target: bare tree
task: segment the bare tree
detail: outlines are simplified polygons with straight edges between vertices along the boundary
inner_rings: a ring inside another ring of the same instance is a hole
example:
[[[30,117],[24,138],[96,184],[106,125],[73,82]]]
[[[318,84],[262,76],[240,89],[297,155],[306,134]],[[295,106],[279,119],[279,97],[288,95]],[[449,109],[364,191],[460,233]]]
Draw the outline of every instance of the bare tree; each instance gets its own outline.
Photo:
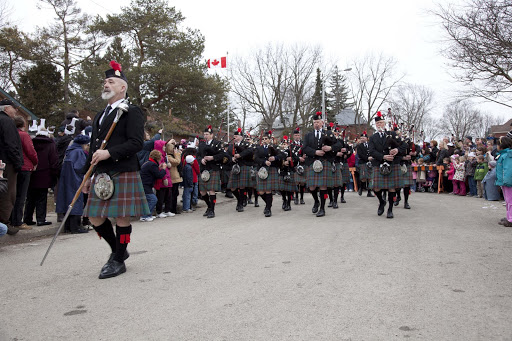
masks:
[[[397,123],[402,124],[402,122],[407,129],[413,125],[416,127],[423,127],[424,121],[430,114],[433,108],[433,104],[434,94],[432,90],[424,86],[408,83],[398,85],[392,93],[388,101],[389,106],[392,110],[393,115],[396,119]]]
[[[431,140],[436,139],[441,136],[444,130],[442,127],[441,120],[437,119],[436,119],[430,115],[427,115],[427,116],[423,118],[422,124],[423,125],[419,126],[419,131],[423,131],[424,133],[424,137],[427,139]],[[415,128],[415,130],[418,130],[418,129]]]
[[[247,107],[249,111],[261,116],[261,120],[263,125],[270,128],[282,112],[287,89],[289,88],[290,79],[286,61],[287,59],[287,53],[282,45],[273,46],[269,44],[264,49],[256,51],[253,55],[248,58],[242,59],[243,58],[235,59],[232,63],[231,73],[232,87],[233,91]]]
[[[354,103],[354,109],[357,117],[365,118],[369,129],[372,120],[387,100],[391,92],[398,83],[403,79],[404,75],[395,75],[397,62],[393,57],[386,57],[382,54],[377,56],[370,54],[363,58],[356,60],[352,63],[351,80],[351,86],[352,96]]]
[[[440,5],[438,9],[433,12],[440,20],[447,36],[448,46],[441,52],[451,61],[451,65],[456,71],[454,75],[455,79],[466,85],[467,89],[462,95],[468,98],[477,97],[511,107],[512,92],[512,4],[509,0],[466,0],[462,6],[448,5],[444,7]]]
[[[6,0],[0,0],[0,29],[10,25],[9,24],[9,18],[12,12],[12,8],[8,5]]]
[[[480,111],[473,107],[473,105],[468,101],[456,101],[447,105],[443,116],[441,119],[441,125],[443,128],[443,133],[452,134],[458,140],[470,134],[475,131],[477,126],[481,123],[481,115]]]
[[[489,135],[491,126],[496,125],[500,125],[504,124],[506,121],[505,117],[499,116],[495,116],[491,114],[487,113],[482,113],[480,116],[480,123],[476,125],[473,132],[471,133],[476,137],[486,137]]]
[[[49,5],[56,15],[55,23],[47,28],[42,28],[38,33],[37,39],[40,47],[35,58],[54,64],[63,69],[64,99],[66,103],[70,103],[70,75],[72,71],[89,58],[94,55],[103,46],[103,42],[99,42],[94,34],[88,33],[88,27],[91,22],[91,18],[86,14],[82,14],[80,9],[77,5],[75,0],[38,0],[44,5]]]

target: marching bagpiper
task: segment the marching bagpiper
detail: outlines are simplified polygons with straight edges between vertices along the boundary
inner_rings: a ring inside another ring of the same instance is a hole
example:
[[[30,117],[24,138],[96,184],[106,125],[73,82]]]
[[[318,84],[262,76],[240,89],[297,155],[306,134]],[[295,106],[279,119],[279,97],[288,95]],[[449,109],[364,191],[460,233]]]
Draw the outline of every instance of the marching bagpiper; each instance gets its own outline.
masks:
[[[356,148],[359,161],[358,170],[359,168],[359,184],[358,193],[361,197],[363,190],[363,184],[365,184],[367,191],[367,197],[374,197],[371,190],[372,166],[372,162],[373,158],[370,154],[368,146],[368,136],[366,131],[362,131],[364,132],[360,135],[360,142]]]
[[[303,150],[307,157],[305,162],[308,167],[307,176],[307,183],[314,200],[314,204],[312,209],[312,213],[316,213],[317,217],[325,216],[325,202],[328,196],[328,188],[334,186],[334,177],[333,175],[336,171],[336,167],[329,159],[329,153],[338,153],[341,149],[341,144],[335,137],[332,131],[322,130],[324,123],[321,112],[318,112],[312,116],[314,130],[310,132],[305,136]],[[320,191],[320,201],[318,197],[318,191]]]
[[[296,189],[294,176],[295,170],[295,164],[297,164],[299,160],[299,156],[293,152],[290,142],[287,136],[283,136],[282,143],[281,141],[280,149],[282,156],[282,162],[281,167],[279,171],[279,190],[281,193],[283,199],[283,203],[282,208],[286,211],[291,211],[291,202],[293,194]]]
[[[268,131],[265,135],[262,136],[262,145],[257,148],[254,156],[256,168],[258,167],[257,189],[258,193],[262,198],[266,204],[265,206],[264,213],[265,217],[269,217],[272,215],[271,210],[273,198],[272,191],[276,191],[279,190],[279,177],[278,170],[282,161],[282,155],[280,155],[278,148],[270,142],[272,138],[272,131]]]
[[[345,129],[340,136],[339,131],[339,127],[336,127],[337,134],[337,138],[341,145],[341,150],[337,152],[334,161],[336,165],[337,169],[337,175],[336,182],[334,188],[334,199],[330,202],[329,207],[338,208],[337,202],[338,194],[340,194],[340,203],[346,203],[346,200],[344,199],[345,187],[350,181],[351,174],[349,168],[348,162],[348,158],[353,154],[353,148],[346,141]]]
[[[246,200],[246,190],[252,186],[251,178],[251,168],[253,164],[253,158],[254,152],[247,141],[245,141],[241,128],[239,128],[234,134],[234,138],[233,143],[229,144],[227,152],[233,163],[229,180],[228,187],[237,199],[236,211],[240,212],[244,212],[244,200]]]
[[[398,206],[401,199],[400,194],[401,188],[403,188],[404,194],[404,208],[409,209],[411,208],[408,202],[409,197],[410,193],[410,187],[414,181],[412,171],[412,158],[417,155],[415,143],[407,136],[402,142],[406,149],[405,154],[402,158],[401,163],[401,175],[400,188],[397,188],[396,193],[397,196],[393,206]],[[403,133],[396,126],[396,130],[400,137],[402,137]]]
[[[299,204],[299,193],[300,195],[300,204],[305,204],[304,199],[304,195],[306,184],[305,160],[305,156],[302,149],[303,143],[301,139],[301,135],[300,128],[298,127],[294,130],[293,139],[291,144],[292,152],[298,156],[298,161],[295,165],[294,179],[296,188],[295,193],[294,204],[297,205]]]
[[[395,189],[400,187],[400,163],[401,159],[405,154],[405,147],[401,142],[399,136],[393,131],[386,131],[386,122],[380,111],[375,118],[375,122],[377,130],[370,138],[369,145],[369,150],[370,154],[373,158],[372,163],[373,168],[372,173],[372,180],[375,193],[379,201],[379,206],[377,212],[379,216],[383,214],[386,202],[382,194],[382,190],[388,190],[388,199],[389,203],[387,215],[387,218],[393,218],[393,208],[395,193]]]
[[[215,217],[216,192],[221,191],[220,166],[225,156],[225,153],[221,142],[214,139],[213,133],[211,125],[205,128],[203,135],[204,140],[199,143],[197,157],[197,161],[199,162],[201,174],[199,180],[199,190],[202,198],[206,203],[208,208],[203,215],[210,219]]]

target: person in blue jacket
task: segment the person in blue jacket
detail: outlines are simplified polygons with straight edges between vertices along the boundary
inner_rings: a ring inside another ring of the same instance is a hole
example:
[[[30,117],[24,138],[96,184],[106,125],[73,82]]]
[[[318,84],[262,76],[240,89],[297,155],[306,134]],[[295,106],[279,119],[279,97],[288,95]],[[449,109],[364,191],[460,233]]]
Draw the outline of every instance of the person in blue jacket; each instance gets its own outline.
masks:
[[[508,137],[501,137],[498,146],[498,153],[497,151],[498,158],[496,166],[496,185],[501,186],[506,205],[507,216],[500,221],[501,224],[507,227],[512,227],[512,138]]]
[[[137,154],[137,158],[139,159],[139,163],[141,166],[146,162],[148,161],[150,152],[154,149],[154,145],[155,141],[160,140],[162,137],[162,129],[160,129],[157,134],[154,135],[151,139],[148,131],[144,130],[144,140],[142,150],[140,150]]]
[[[140,173],[141,179],[148,204],[150,214],[141,217],[139,221],[145,222],[149,222],[153,220],[152,212],[157,204],[157,198],[153,190],[154,184],[157,179],[162,179],[166,175],[166,171],[167,163],[160,163],[162,157],[162,153],[158,150],[152,150],[149,155],[148,160],[142,165]]]
[[[71,202],[83,179],[83,175],[81,171],[85,164],[87,156],[85,151],[88,147],[90,140],[89,136],[85,135],[77,135],[67,149],[63,162],[59,180],[59,190],[57,195],[56,212],[62,214],[66,213]],[[78,199],[75,203],[65,224],[65,232],[76,233],[87,233],[88,229],[83,228],[80,224],[84,206],[83,193],[80,193]]]

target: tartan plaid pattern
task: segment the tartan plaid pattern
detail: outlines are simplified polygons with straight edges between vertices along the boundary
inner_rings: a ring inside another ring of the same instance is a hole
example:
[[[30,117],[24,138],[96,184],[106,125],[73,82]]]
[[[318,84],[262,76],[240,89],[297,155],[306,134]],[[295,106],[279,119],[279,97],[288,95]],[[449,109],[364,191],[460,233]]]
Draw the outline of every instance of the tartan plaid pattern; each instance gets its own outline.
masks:
[[[200,174],[198,177],[198,181],[199,191],[206,192],[212,191],[219,192],[221,191],[221,184],[220,171],[214,171],[210,170],[210,178],[206,183],[202,180]]]
[[[272,191],[279,190],[279,178],[278,169],[275,167],[267,167],[268,175],[267,179],[264,180],[260,179],[257,175],[257,184],[256,188],[258,192],[268,192]]]
[[[343,186],[343,182],[342,167],[338,161],[336,164],[336,171],[333,175],[334,185],[334,187],[339,187]]]
[[[391,164],[391,174],[387,175],[381,175],[380,170],[378,166],[373,166],[372,181],[372,187],[379,189],[391,189],[400,188],[401,181],[400,180],[401,175],[400,164]]]
[[[100,217],[104,218],[111,217],[136,217],[150,214],[148,205],[141,180],[138,170],[137,172],[123,172],[111,177],[115,187],[113,196],[108,200],[102,200],[98,198],[92,186],[88,198],[87,204],[84,210],[84,216],[91,217]]]
[[[254,186],[250,178],[250,167],[245,165],[241,165],[243,166],[240,166],[240,173],[236,175],[231,172],[229,178],[229,180],[227,188],[246,188]]]
[[[307,174],[307,187],[334,187],[334,175],[332,171],[332,164],[326,160],[322,160],[323,170],[318,173],[314,172],[312,165],[308,167],[306,172]]]
[[[359,178],[361,181],[370,180],[372,177],[372,169],[367,166],[365,162],[364,164],[359,164],[358,168],[359,170]]]
[[[305,167],[304,172],[302,175],[299,175],[296,171],[294,174],[294,180],[296,185],[305,185],[307,181],[307,167],[303,166]]]
[[[286,191],[293,192],[297,190],[297,186],[294,180],[294,173],[291,173],[291,181],[287,182],[284,181],[284,177],[281,175],[279,175],[279,191]]]
[[[407,173],[405,174],[401,174],[400,181],[400,187],[408,187],[412,185],[414,181],[413,179],[412,168],[410,164],[408,164],[407,167]]]
[[[341,170],[342,178],[342,185],[344,185],[350,183],[350,180],[352,176],[350,171],[348,163],[344,163]],[[338,163],[338,165],[337,168],[339,165]]]

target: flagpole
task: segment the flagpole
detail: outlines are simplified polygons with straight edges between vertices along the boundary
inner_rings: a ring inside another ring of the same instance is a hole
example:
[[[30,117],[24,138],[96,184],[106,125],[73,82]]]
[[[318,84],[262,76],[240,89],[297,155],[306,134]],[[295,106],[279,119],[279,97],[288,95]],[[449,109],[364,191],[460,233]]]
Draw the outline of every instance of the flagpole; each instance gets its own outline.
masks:
[[[230,105],[229,90],[228,92],[228,96],[227,101],[228,99],[227,114],[227,141],[230,141],[230,121],[229,117],[230,111]],[[230,84],[229,74],[227,65],[228,61],[228,52],[226,52],[226,69],[228,84]]]

